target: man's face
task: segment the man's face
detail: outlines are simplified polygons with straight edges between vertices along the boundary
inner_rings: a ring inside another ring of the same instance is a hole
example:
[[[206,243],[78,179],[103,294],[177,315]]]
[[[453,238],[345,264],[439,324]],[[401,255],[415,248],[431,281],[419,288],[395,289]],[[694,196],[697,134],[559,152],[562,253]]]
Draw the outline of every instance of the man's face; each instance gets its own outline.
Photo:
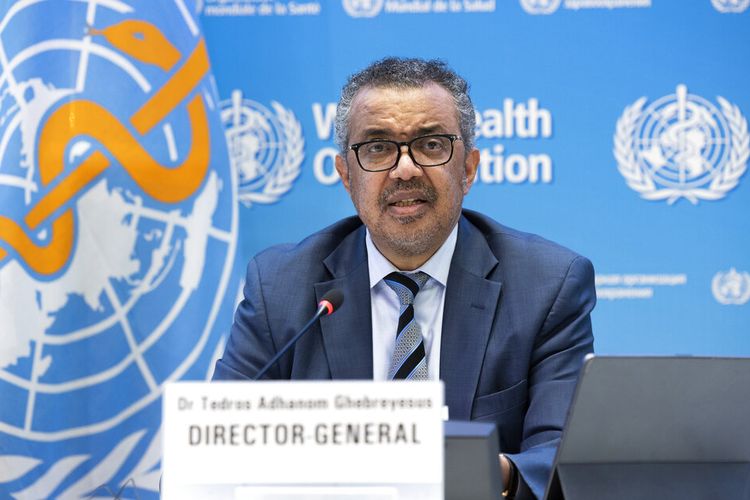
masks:
[[[480,155],[476,149],[467,154],[463,141],[455,141],[453,156],[446,165],[422,168],[414,164],[404,147],[398,163],[393,169],[383,172],[368,172],[360,169],[354,152],[350,150],[336,159],[336,167],[361,219],[368,228],[374,243],[384,256],[400,269],[409,270],[420,266],[442,245],[460,216],[463,197],[467,194],[475,174]],[[406,141],[423,135],[439,133],[460,135],[457,112],[452,96],[442,87],[436,84],[428,84],[420,88],[401,89],[390,87],[371,87],[362,89],[355,97],[350,111],[348,144],[352,144],[375,139]]]

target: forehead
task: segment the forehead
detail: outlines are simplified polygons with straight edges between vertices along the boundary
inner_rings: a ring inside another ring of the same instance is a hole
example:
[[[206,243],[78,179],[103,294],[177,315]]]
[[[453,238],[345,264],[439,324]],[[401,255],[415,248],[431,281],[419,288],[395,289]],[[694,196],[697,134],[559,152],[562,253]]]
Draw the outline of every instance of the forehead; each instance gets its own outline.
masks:
[[[429,83],[424,86],[412,88],[382,87],[366,87],[357,94],[352,105],[349,122],[349,139],[354,142],[372,137],[380,136],[407,138],[424,133],[458,133],[458,113],[453,98],[449,92],[441,86],[434,83]]]

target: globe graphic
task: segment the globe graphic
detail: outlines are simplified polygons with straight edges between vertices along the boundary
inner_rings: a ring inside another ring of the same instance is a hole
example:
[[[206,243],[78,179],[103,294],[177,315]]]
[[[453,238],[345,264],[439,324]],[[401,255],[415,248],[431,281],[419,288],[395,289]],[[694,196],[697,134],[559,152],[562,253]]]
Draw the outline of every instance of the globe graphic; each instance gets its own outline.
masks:
[[[689,189],[705,185],[721,173],[720,168],[727,159],[730,152],[730,134],[726,119],[713,104],[699,96],[687,94],[685,100],[681,103],[673,96],[665,96],[655,101],[645,109],[636,130],[638,159],[642,168],[651,174],[652,178],[660,185],[677,189]]]
[[[73,194],[61,209],[71,209],[75,220],[72,253],[62,270],[42,275],[31,267],[32,260],[8,245],[0,246],[0,389],[4,402],[0,415],[0,432],[36,441],[55,441],[109,430],[160,398],[165,382],[182,378],[209,345],[212,328],[230,281],[237,234],[236,182],[226,162],[213,160],[200,187],[182,202],[168,203],[153,200],[115,160],[106,171]],[[103,105],[123,122],[165,82],[167,75],[144,69],[108,44],[105,38],[86,35],[91,19],[85,3],[69,2],[70,37],[51,39],[20,37],[16,20],[37,6],[31,3],[6,15],[0,36],[27,42],[9,54],[0,85],[0,216],[23,224],[24,216],[48,196],[51,188],[40,183],[37,161],[38,133],[49,114],[63,103],[85,98]],[[179,108],[141,141],[145,148],[162,164],[177,164],[190,145],[189,122]],[[74,139],[66,148],[64,177],[74,172],[88,155],[107,148],[88,137]],[[39,246],[47,245],[54,236],[52,224],[59,214],[55,213],[27,236]],[[117,13],[100,4],[97,11],[109,23],[117,22]],[[51,71],[61,66],[77,69],[65,73]],[[92,75],[108,75],[106,85]]]

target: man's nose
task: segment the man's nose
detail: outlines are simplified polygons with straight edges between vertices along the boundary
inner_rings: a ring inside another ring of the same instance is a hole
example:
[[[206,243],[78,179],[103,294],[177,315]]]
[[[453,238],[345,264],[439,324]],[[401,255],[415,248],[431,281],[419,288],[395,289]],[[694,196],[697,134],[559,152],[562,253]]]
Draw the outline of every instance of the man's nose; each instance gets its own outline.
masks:
[[[401,155],[395,167],[389,173],[390,177],[396,179],[408,180],[414,177],[418,177],[423,175],[423,169],[417,165],[416,165],[409,154],[408,147],[405,145],[401,145]]]

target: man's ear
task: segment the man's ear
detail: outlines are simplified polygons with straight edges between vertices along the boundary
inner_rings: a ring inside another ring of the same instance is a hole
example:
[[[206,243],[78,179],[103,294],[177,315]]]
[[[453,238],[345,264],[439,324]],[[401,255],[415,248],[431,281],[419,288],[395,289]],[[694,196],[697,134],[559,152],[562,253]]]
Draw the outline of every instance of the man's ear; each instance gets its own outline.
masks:
[[[351,193],[350,189],[349,174],[349,168],[347,163],[345,159],[340,155],[335,156],[335,167],[347,192]]]
[[[465,178],[466,180],[464,188],[464,195],[468,194],[469,191],[475,179],[480,158],[480,153],[478,149],[474,149],[466,155],[464,169],[465,167]]]

